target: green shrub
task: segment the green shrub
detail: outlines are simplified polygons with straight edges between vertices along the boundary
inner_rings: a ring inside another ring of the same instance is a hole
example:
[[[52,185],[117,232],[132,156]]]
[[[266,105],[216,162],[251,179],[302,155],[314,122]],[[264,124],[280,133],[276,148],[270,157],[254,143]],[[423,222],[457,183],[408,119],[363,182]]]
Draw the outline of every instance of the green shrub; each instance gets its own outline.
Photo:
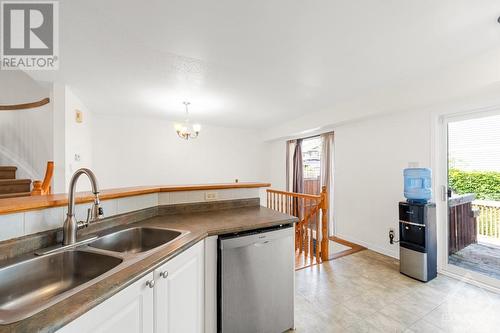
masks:
[[[493,200],[500,200],[500,172],[487,171],[463,171],[456,169],[449,169],[449,186],[456,194],[463,194],[472,193],[476,194],[476,199]]]

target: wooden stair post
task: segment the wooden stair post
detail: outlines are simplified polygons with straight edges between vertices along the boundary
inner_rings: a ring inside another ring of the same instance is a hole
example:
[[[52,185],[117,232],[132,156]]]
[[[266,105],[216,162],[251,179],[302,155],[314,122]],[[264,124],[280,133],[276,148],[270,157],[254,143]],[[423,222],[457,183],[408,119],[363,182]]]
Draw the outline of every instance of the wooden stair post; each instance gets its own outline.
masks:
[[[296,256],[304,258],[304,264],[309,260],[311,264],[320,263],[324,260],[329,260],[328,245],[328,227],[327,223],[328,205],[328,197],[326,191],[326,187],[323,187],[322,192],[317,195],[298,193],[267,189],[267,207],[277,211],[295,216],[299,219],[295,226],[295,242]],[[319,216],[322,211],[323,217]]]
[[[46,195],[51,193],[51,183],[54,171],[54,162],[52,161],[48,161],[45,176],[43,182],[39,180],[33,182],[33,189],[31,193],[32,196],[41,195]]]
[[[322,228],[321,235],[322,233],[321,248],[321,256],[323,262],[329,260],[329,246],[328,241],[329,243],[328,226],[328,195],[327,191],[326,186],[322,186],[321,197],[321,208]]]

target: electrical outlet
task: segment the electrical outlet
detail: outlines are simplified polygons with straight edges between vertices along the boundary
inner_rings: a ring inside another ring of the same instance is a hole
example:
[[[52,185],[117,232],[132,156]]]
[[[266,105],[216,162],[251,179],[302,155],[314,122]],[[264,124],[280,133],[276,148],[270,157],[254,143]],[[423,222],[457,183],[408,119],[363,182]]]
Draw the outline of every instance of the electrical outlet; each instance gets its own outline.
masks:
[[[206,192],[205,195],[205,200],[208,201],[212,201],[217,200],[218,196],[218,193],[216,192]]]
[[[389,231],[389,240],[390,244],[394,244],[395,230],[392,228],[390,228]]]

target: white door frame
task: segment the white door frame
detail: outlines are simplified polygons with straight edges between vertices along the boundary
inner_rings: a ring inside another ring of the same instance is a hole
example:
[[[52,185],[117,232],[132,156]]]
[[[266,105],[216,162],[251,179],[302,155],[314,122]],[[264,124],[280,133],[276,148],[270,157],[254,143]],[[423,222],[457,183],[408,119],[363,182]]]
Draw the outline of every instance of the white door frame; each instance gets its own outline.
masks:
[[[438,263],[438,272],[453,277],[458,278],[467,282],[496,292],[500,292],[500,280],[483,275],[454,265],[448,264],[448,207],[447,194],[448,172],[448,123],[457,121],[484,117],[496,115],[500,115],[500,106],[486,108],[456,113],[439,113],[433,114],[432,125],[433,124],[431,157],[433,173],[433,189],[435,196],[437,217]]]

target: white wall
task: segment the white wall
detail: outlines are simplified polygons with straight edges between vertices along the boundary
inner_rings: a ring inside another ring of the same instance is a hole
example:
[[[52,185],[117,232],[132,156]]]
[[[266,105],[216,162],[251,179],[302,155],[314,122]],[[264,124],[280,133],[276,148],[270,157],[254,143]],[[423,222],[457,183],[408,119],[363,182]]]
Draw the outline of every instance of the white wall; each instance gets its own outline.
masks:
[[[12,165],[18,167],[17,178],[43,179],[47,161],[52,160],[52,104],[50,103],[42,107],[26,110],[0,111],[0,165]],[[50,90],[41,86],[24,73],[20,71],[0,71],[0,104],[8,105],[34,102],[49,97]]]
[[[220,182],[232,182],[236,179],[243,181],[262,181],[264,162],[263,145],[256,131],[250,130],[204,126],[198,139],[187,141],[178,138],[174,130],[174,123],[158,118],[95,115],[93,135],[93,166],[102,188],[107,188],[144,185],[209,183]]]
[[[83,167],[93,169],[93,165],[92,161],[93,155],[92,139],[93,123],[93,114],[73,92],[70,87],[66,86],[65,103],[66,116],[65,119],[66,132],[65,153],[65,180],[66,188],[68,188],[71,177],[76,170]],[[86,177],[81,177],[77,185],[77,191],[85,191],[91,189],[90,183]],[[82,112],[82,122],[76,122],[76,114],[77,110]],[[79,155],[79,160],[74,156]]]
[[[62,193],[67,192],[70,180],[73,173],[79,168],[83,167],[92,168],[92,134],[93,114],[73,92],[70,87],[55,82],[52,87],[52,95],[54,115],[53,124],[53,151],[55,166],[53,188],[53,193]],[[82,177],[77,184],[77,191],[85,191],[90,190],[90,183],[86,177]],[[76,120],[76,110],[82,111],[83,115],[83,120],[80,124]],[[79,162],[75,158],[75,153],[80,156]]]
[[[65,101],[66,89],[65,85],[54,83],[52,85],[51,99],[53,107],[53,146],[52,146],[54,166],[54,173],[52,185],[52,189],[53,193],[64,193],[66,190],[66,149],[65,145],[66,137],[66,105]]]
[[[335,193],[334,212],[337,236],[391,256],[398,257],[397,247],[388,243],[388,233],[390,228],[398,229],[398,201],[403,200],[403,181],[402,170],[407,167],[409,162],[417,162],[420,167],[430,167],[430,150],[431,122],[430,114],[426,112],[413,112],[384,116],[341,126],[335,129],[335,180],[334,189]]]
[[[272,184],[272,188],[274,189],[286,191],[286,140],[276,140],[278,141],[266,142],[264,146],[265,160],[265,171],[263,177],[263,181],[269,182]]]

